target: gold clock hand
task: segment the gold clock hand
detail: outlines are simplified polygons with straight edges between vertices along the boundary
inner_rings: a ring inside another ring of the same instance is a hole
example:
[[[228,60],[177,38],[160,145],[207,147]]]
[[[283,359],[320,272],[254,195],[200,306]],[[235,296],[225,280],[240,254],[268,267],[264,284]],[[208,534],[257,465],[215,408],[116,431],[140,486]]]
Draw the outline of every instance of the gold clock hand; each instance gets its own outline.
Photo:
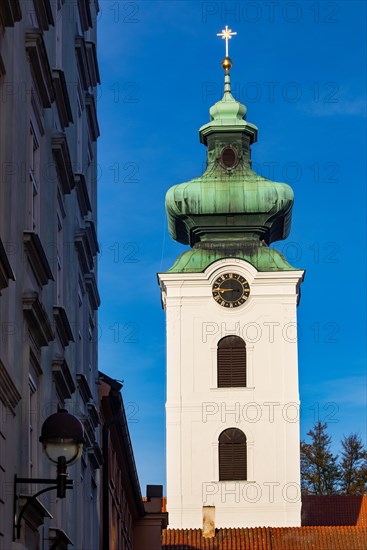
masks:
[[[235,291],[235,289],[229,288],[222,289],[220,288],[218,289],[217,289],[220,293],[232,291]]]

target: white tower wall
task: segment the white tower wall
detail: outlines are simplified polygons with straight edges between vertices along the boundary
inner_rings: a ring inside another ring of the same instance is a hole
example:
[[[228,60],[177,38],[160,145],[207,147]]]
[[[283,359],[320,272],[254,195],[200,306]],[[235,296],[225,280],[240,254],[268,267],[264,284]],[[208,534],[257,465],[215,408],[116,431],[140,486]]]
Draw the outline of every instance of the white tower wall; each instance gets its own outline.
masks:
[[[215,524],[217,528],[268,526],[299,526],[301,505],[300,494],[300,458],[299,407],[296,310],[303,271],[259,272],[249,263],[238,259],[224,259],[211,264],[204,273],[167,273],[159,275],[167,321],[167,392],[166,415],[167,453],[167,502],[170,528],[200,528],[202,524],[203,506],[215,506]],[[247,388],[217,388],[217,346],[220,339],[228,335],[241,336],[246,343],[247,363]],[[219,481],[218,438],[222,431],[234,427],[241,429],[247,437],[247,481]],[[217,304],[212,297],[212,284],[217,277],[231,271],[244,276],[250,284],[251,291],[248,301],[238,308],[228,309]]]

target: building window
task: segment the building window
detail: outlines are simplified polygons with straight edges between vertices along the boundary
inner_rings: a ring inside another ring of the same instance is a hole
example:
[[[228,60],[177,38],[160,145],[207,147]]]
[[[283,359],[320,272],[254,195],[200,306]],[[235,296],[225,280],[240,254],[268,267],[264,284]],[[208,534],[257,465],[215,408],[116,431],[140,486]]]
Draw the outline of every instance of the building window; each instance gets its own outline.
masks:
[[[222,432],[219,437],[219,481],[224,481],[247,480],[247,442],[245,434],[240,430],[236,428],[229,428]]]
[[[30,150],[29,169],[30,191],[31,198],[30,203],[31,230],[35,231],[39,230],[39,204],[40,200],[39,193],[39,181],[40,155],[39,144],[32,123],[30,129],[30,140],[29,144]]]
[[[218,344],[217,353],[217,379],[218,387],[246,387],[246,345],[243,339],[237,336],[228,336],[221,339]]]

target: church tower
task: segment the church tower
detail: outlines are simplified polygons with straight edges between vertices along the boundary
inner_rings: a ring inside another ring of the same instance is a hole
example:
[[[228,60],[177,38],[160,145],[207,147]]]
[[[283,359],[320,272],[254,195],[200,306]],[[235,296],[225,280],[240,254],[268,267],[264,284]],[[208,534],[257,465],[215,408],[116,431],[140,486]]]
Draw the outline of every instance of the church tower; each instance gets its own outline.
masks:
[[[207,148],[207,164],[205,172],[199,177],[170,188],[165,198],[170,235],[178,242],[190,245],[191,249],[182,254],[168,271],[158,275],[167,322],[167,399],[166,403],[167,501],[170,528],[201,528],[204,516],[215,522],[215,527],[300,526],[300,456],[299,407],[296,311],[304,272],[293,267],[269,244],[286,238],[289,234],[293,202],[293,191],[288,185],[271,181],[256,174],[251,167],[251,145],[257,141],[257,127],[246,121],[246,107],[232,97],[229,72],[233,64],[228,55],[228,41],[234,33],[227,26],[220,35],[226,40],[226,56],[221,63],[225,72],[224,97],[210,108],[210,122],[200,128],[200,140]]]

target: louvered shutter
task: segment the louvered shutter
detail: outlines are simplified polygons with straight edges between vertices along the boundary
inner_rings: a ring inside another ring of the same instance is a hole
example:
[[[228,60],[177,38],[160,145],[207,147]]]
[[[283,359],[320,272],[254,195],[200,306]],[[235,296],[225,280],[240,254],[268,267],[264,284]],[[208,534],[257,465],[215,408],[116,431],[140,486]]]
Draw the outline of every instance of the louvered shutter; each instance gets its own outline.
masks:
[[[218,342],[217,359],[217,367],[218,387],[246,387],[246,345],[242,338],[235,336],[227,336]]]
[[[228,481],[247,480],[247,449],[246,436],[242,431],[235,428],[231,428],[223,431],[219,438],[219,481]]]

